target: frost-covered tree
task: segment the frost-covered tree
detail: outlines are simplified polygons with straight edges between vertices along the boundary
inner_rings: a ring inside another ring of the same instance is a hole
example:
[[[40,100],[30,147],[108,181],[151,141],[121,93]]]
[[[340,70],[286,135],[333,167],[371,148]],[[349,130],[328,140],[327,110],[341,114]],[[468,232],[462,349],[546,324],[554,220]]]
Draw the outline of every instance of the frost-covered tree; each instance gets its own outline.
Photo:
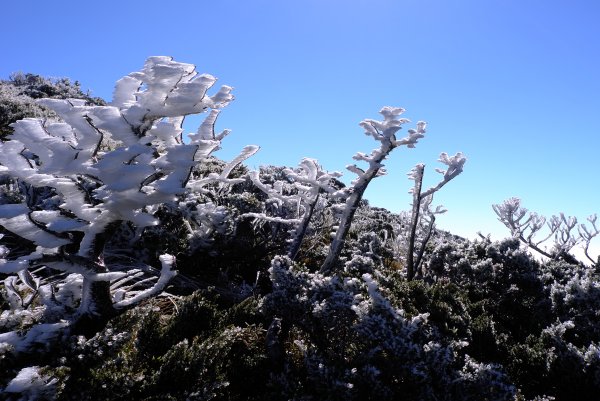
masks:
[[[178,196],[186,191],[192,167],[217,149],[226,133],[214,134],[214,123],[219,111],[233,99],[230,86],[223,86],[214,96],[206,93],[217,80],[209,74],[197,74],[194,65],[176,62],[167,57],[149,57],[142,71],[131,73],[117,82],[112,103],[106,106],[87,106],[84,100],[40,99],[40,103],[58,115],[60,121],[28,118],[13,124],[14,133],[8,141],[0,144],[0,171],[33,188],[46,188],[48,195],[44,200],[34,199],[25,192],[20,202],[0,204],[0,225],[6,230],[32,246],[27,252],[18,252],[3,246],[0,262],[0,272],[9,275],[7,291],[17,309],[26,307],[16,298],[21,297],[18,284],[27,292],[39,299],[47,319],[62,326],[70,325],[79,330],[89,322],[94,322],[111,316],[161,292],[175,274],[175,258],[167,253],[159,257],[161,265],[159,276],[151,287],[140,290],[123,285],[137,271],[105,263],[106,247],[121,225],[128,224],[139,234],[146,228],[160,223],[155,214],[161,204],[175,202]],[[184,116],[203,112],[209,109],[213,110],[187,145],[182,138]],[[35,271],[42,267],[69,274],[66,281],[56,285],[36,277]],[[67,287],[80,289],[70,291],[81,301],[67,305],[56,294]],[[20,341],[34,341],[15,334],[5,333],[0,339],[16,347]],[[102,144],[109,140],[117,146],[110,149],[103,148]],[[37,330],[43,334],[59,326]],[[67,306],[76,306],[76,311],[69,314]]]
[[[577,244],[582,244],[585,255],[593,265],[599,263],[590,254],[590,246],[593,239],[600,234],[600,228],[597,224],[597,214],[591,215],[587,219],[591,226],[589,227],[584,224],[578,224],[577,218],[573,216],[566,217],[563,213],[553,216],[549,219],[534,212],[530,212],[522,206],[520,198],[512,197],[500,204],[496,204],[492,206],[500,221],[510,230],[511,235],[542,255],[551,259],[565,257]],[[542,248],[542,244],[552,238],[554,243],[550,251]],[[545,226],[548,230],[545,234],[543,231]]]
[[[435,193],[450,181],[462,173],[466,158],[460,152],[453,156],[449,156],[444,152],[440,154],[439,161],[447,166],[447,170],[437,169],[435,170],[444,176],[437,184],[422,192],[422,184],[425,166],[424,164],[419,164],[414,167],[409,174],[409,178],[415,181],[415,185],[411,190],[413,197],[411,224],[409,232],[406,259],[407,278],[410,280],[418,273],[422,275],[420,268],[426,245],[429,241],[434,230],[436,215],[446,211],[443,207],[439,206],[431,210],[431,204]],[[420,247],[416,251],[417,227],[424,222],[426,226],[423,231],[423,236]]]
[[[372,137],[381,144],[368,155],[359,152],[353,158],[358,161],[365,161],[369,167],[365,170],[355,164],[347,166],[348,170],[356,174],[357,177],[346,190],[345,204],[341,213],[340,221],[326,259],[321,268],[321,272],[328,273],[332,270],[340,255],[356,211],[367,187],[373,178],[387,174],[382,163],[395,148],[403,146],[414,148],[419,139],[424,138],[426,123],[422,121],[417,122],[416,129],[408,129],[408,136],[401,139],[396,139],[396,133],[410,120],[398,117],[406,111],[402,108],[384,107],[380,111],[384,118],[383,122],[370,119],[363,120],[360,124],[365,130],[365,134]],[[423,200],[429,197],[461,172],[466,159],[460,152],[450,158],[446,153],[442,153],[439,160],[448,166],[447,170],[436,169],[445,177],[437,184],[421,194],[422,167],[418,166],[416,171],[420,169],[420,179],[415,179],[419,186],[418,191],[414,188],[413,228],[419,221],[419,212]],[[412,246],[409,245],[409,278],[414,277],[414,262],[412,261],[414,249],[414,241],[416,233],[412,230],[408,238],[412,238]]]
[[[419,139],[424,138],[426,123],[421,121],[417,123],[417,129],[408,129],[408,136],[401,139],[396,139],[396,133],[401,129],[403,124],[408,123],[408,119],[398,117],[406,111],[402,108],[385,106],[380,111],[384,118],[383,122],[367,118],[359,124],[365,129],[365,134],[372,137],[381,144],[368,155],[359,151],[353,158],[358,161],[364,161],[369,165],[365,171],[355,164],[349,165],[345,168],[357,175],[356,179],[352,181],[351,186],[346,188],[347,196],[340,221],[326,259],[321,267],[321,272],[326,273],[331,272],[340,255],[354,216],[366,189],[373,178],[387,174],[382,163],[395,148],[402,146],[414,148]]]

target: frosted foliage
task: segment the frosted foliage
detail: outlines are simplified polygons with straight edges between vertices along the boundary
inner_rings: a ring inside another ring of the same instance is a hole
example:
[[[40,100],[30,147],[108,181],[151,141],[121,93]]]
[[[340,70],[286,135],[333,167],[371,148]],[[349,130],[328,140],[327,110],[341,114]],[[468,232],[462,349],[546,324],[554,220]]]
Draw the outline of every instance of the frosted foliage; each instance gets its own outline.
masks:
[[[113,105],[124,111],[123,116],[128,123],[135,125],[142,124],[149,119],[167,117],[175,117],[198,113],[210,108],[220,108],[225,106],[234,98],[231,94],[232,87],[224,86],[214,96],[208,96],[207,91],[216,83],[216,78],[208,74],[197,75],[194,65],[176,62],[168,57],[161,56],[148,58],[142,71],[132,73],[117,82],[113,96]]]
[[[224,86],[213,95],[207,93],[217,80],[208,74],[197,74],[193,65],[177,62],[168,57],[149,57],[141,71],[132,73],[117,82],[112,104],[104,106],[89,106],[82,100],[43,99],[38,102],[60,116],[60,122],[29,118],[13,123],[14,133],[7,142],[0,142],[0,169],[17,183],[22,196],[19,203],[0,203],[0,226],[33,243],[35,250],[18,251],[2,246],[0,254],[0,273],[15,274],[7,279],[7,296],[15,314],[25,317],[27,311],[35,306],[39,312],[36,316],[55,322],[62,316],[68,321],[79,316],[100,314],[96,282],[116,283],[139,276],[140,270],[105,264],[104,247],[119,226],[126,222],[138,233],[160,222],[155,213],[161,205],[177,205],[178,198],[187,192],[192,168],[217,150],[225,133],[215,134],[213,130],[218,111],[232,101],[231,87]],[[127,309],[146,298],[158,295],[175,275],[175,259],[169,255],[160,255],[161,268],[154,282],[133,290],[133,286],[112,286],[112,296],[103,286],[104,302],[112,300],[111,310]],[[182,142],[182,126],[185,116],[211,110],[197,135],[193,135],[189,144]],[[231,184],[227,174],[259,148],[248,145],[221,175],[210,181]],[[57,281],[45,278],[41,281],[31,272],[42,265],[66,273]],[[215,207],[199,205],[195,212],[211,211],[209,219],[217,225],[224,212]],[[202,228],[208,225],[197,215],[191,218]],[[32,341],[19,335],[23,350]],[[39,193],[45,193],[45,204],[37,201]],[[68,311],[78,307],[77,313],[69,315]]]
[[[377,281],[373,279],[372,274],[362,274],[362,280],[350,277],[342,279],[338,277],[326,275],[318,272],[310,273],[299,270],[289,258],[277,256],[273,261],[269,271],[274,288],[274,292],[271,301],[293,299],[297,302],[306,303],[305,307],[309,307],[313,312],[322,315],[326,311],[333,314],[337,310],[348,308],[357,317],[356,329],[360,331],[367,328],[361,328],[362,322],[374,318],[373,313],[377,315],[376,319],[386,316],[410,332],[415,330],[419,323],[427,321],[427,314],[420,315],[405,320],[403,311],[393,307],[389,301],[381,294]],[[388,341],[394,341],[391,337]]]
[[[382,162],[394,148],[405,145],[410,148],[414,148],[419,139],[423,138],[426,131],[426,123],[421,121],[417,122],[417,129],[408,129],[408,136],[402,139],[397,140],[395,135],[401,128],[405,124],[411,121],[407,119],[398,117],[406,111],[402,108],[386,106],[379,111],[385,117],[383,121],[368,119],[363,120],[360,125],[365,131],[365,135],[370,136],[381,143],[380,147],[373,150],[370,155],[360,152],[356,153],[353,158],[358,161],[362,161],[367,162],[369,166],[366,171],[356,165],[351,165],[347,166],[348,170],[358,175],[358,177],[353,183],[353,187],[360,188],[363,186],[375,176],[385,174],[383,167]]]
[[[197,203],[196,202],[181,202],[179,208],[183,213],[185,227],[187,231],[189,239],[193,248],[208,248],[212,243],[214,234],[226,234],[231,228],[232,220],[229,211],[223,206],[217,206],[212,203]]]
[[[595,310],[600,310],[600,284],[597,277],[592,270],[585,270],[574,273],[565,283],[554,281],[550,287],[550,296],[554,310],[562,311],[574,314],[586,307]]]
[[[499,366],[480,363],[465,355],[462,349],[469,345],[467,341],[444,341],[429,320],[429,313],[417,313],[410,316],[402,309],[394,306],[386,291],[375,277],[381,274],[376,271],[372,274],[364,273],[361,277],[330,275],[308,271],[285,257],[275,257],[269,270],[274,291],[267,296],[262,306],[264,312],[292,322],[307,333],[303,340],[295,342],[302,353],[301,357],[308,375],[317,383],[323,386],[340,387],[335,393],[343,394],[343,388],[350,389],[357,385],[369,389],[369,394],[384,399],[392,399],[390,391],[383,383],[387,380],[393,383],[417,383],[418,392],[412,394],[413,399],[453,399],[452,394],[477,394],[483,391],[486,399],[510,400],[517,392]],[[444,388],[448,391],[441,397],[433,388]],[[488,398],[494,393],[497,398]],[[345,398],[354,399],[350,394]]]
[[[479,363],[467,355],[465,359],[466,361],[458,380],[462,384],[464,388],[475,394],[475,388],[488,388],[491,394],[496,395],[485,399],[497,401],[506,401],[513,400],[516,394],[516,389],[514,385],[509,384],[505,373],[503,373],[500,366],[492,364]]]

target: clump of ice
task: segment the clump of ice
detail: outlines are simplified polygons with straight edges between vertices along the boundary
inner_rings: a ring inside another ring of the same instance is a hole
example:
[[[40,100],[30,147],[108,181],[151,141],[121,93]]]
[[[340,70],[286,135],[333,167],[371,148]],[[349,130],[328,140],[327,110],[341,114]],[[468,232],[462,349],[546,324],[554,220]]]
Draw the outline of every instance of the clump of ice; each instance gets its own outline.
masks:
[[[37,400],[51,395],[57,382],[57,378],[51,378],[41,373],[39,366],[25,367],[18,373],[16,377],[9,382],[3,393],[13,393],[22,394],[20,400]]]

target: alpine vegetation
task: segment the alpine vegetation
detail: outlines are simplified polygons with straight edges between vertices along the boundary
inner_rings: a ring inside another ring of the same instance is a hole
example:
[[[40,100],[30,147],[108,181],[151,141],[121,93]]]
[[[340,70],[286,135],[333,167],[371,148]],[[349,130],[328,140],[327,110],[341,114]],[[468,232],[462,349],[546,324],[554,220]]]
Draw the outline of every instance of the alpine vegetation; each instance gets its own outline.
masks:
[[[79,81],[71,82],[68,78],[54,79],[45,78],[39,75],[19,73],[11,74],[8,80],[0,80],[0,140],[6,140],[6,136],[13,132],[10,124],[27,117],[36,117],[41,118],[56,117],[56,114],[37,102],[38,99],[46,98],[63,99],[84,99],[88,104],[105,105],[105,101],[100,98],[90,96],[89,92],[82,92]]]
[[[340,179],[342,173],[325,171],[318,161],[305,156],[296,167],[264,166],[255,171],[242,164],[260,149],[254,145],[245,146],[230,162],[215,157],[229,131],[214,131],[219,114],[233,99],[231,86],[213,90],[216,78],[167,57],[149,57],[142,70],[118,80],[111,104],[82,95],[65,81],[53,82],[22,74],[1,93],[18,107],[0,108],[0,184],[0,390],[3,399],[116,400],[428,400],[595,400],[600,389],[599,263],[594,261],[590,243],[599,233],[595,215],[586,226],[562,215],[548,220],[549,235],[540,235],[546,219],[522,208],[515,198],[493,207],[513,237],[494,243],[487,236],[472,242],[436,228],[436,219],[447,210],[434,204],[434,194],[462,173],[466,160],[463,154],[440,153],[440,179],[425,187],[423,162],[410,169],[412,209],[397,214],[371,205],[363,196],[371,180],[385,174],[384,163],[396,147],[414,148],[425,135],[426,123],[418,122],[401,137],[400,130],[410,123],[401,108],[382,107],[382,120],[365,119],[359,124],[378,144],[369,154],[358,152],[347,169],[357,177],[347,186]],[[207,113],[196,133],[184,134],[182,126],[186,115]],[[569,252],[580,243],[591,265],[578,262]],[[535,260],[522,243],[549,257],[543,261]],[[540,245],[552,237],[555,244],[551,251]]]

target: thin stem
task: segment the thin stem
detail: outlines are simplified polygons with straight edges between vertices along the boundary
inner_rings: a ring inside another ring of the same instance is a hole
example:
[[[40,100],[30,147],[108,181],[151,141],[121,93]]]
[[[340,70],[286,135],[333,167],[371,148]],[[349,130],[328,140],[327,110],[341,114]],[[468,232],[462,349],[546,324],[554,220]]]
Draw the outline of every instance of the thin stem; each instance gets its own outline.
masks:
[[[416,231],[419,220],[420,208],[422,197],[421,198],[422,183],[425,167],[422,163],[416,166],[415,179],[415,186],[413,192],[413,206],[410,231],[408,248],[407,253],[407,279],[410,280],[414,279],[415,271],[414,254]]]

